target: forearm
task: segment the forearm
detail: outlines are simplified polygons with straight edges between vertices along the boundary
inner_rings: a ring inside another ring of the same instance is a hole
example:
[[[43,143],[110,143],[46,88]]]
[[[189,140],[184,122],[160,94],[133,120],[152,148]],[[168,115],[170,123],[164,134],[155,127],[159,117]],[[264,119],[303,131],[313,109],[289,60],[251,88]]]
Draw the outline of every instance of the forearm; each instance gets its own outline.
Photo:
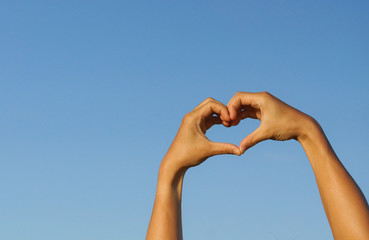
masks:
[[[337,157],[319,125],[313,120],[311,120],[306,134],[299,139],[308,157],[315,175],[324,208],[335,239],[369,239],[369,211],[367,202],[360,189],[347,171]]]
[[[193,110],[185,115],[182,121],[179,129],[169,149],[160,166],[155,202],[146,238],[148,240],[182,240],[181,203],[182,187],[184,175],[188,168],[196,166],[202,163],[209,157],[220,154],[232,154],[241,155],[237,146],[227,143],[216,143],[209,140],[205,135],[206,131],[214,125],[222,123],[229,126],[230,117],[227,107],[223,104],[211,98],[207,98]]]
[[[163,161],[160,167],[157,186],[154,206],[149,226],[147,233],[146,240],[179,240],[183,238],[182,235],[181,209],[182,187],[185,171],[174,171],[166,166],[165,162]]]

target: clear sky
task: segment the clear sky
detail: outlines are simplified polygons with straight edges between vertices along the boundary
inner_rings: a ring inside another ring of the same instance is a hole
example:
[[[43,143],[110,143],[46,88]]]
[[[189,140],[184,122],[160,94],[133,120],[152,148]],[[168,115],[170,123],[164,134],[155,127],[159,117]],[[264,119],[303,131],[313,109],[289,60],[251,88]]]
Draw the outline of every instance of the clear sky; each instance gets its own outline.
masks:
[[[268,91],[295,107],[315,117],[321,124],[341,160],[360,186],[365,195],[369,198],[369,125],[369,5],[367,1],[103,1],[39,1],[4,0],[0,4],[0,240],[85,240],[129,240],[144,239],[153,204],[158,167],[179,126],[182,117],[208,96],[227,103],[236,91]],[[189,171],[185,177],[183,197],[183,226],[185,239],[196,239],[319,240],[333,239],[320,200],[313,173],[303,150],[296,141],[278,142],[267,141],[259,144],[242,156],[218,156]],[[244,120],[240,126],[228,129],[218,125],[209,131],[208,137],[215,141],[225,141],[237,144],[258,125],[256,120]]]

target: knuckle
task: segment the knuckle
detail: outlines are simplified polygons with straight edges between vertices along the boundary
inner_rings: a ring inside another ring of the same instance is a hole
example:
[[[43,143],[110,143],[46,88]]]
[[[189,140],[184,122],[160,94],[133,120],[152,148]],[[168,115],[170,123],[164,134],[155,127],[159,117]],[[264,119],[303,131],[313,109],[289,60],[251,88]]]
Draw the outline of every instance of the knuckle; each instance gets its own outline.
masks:
[[[208,98],[207,102],[206,103],[207,106],[212,108],[213,109],[221,107],[219,103],[215,100],[212,98]]]
[[[262,93],[261,91],[261,95],[265,97],[269,97],[272,95],[268,92],[266,91],[263,91]]]
[[[260,103],[263,104],[264,104],[272,98],[272,96],[269,92],[265,91],[259,93],[260,99]]]
[[[235,93],[234,96],[237,97],[243,94],[243,92],[239,91]]]
[[[194,119],[195,118],[193,113],[191,112],[189,113],[188,113],[184,116],[182,121],[185,123],[190,122],[192,122]]]
[[[211,102],[215,100],[211,97],[207,97],[204,102]]]

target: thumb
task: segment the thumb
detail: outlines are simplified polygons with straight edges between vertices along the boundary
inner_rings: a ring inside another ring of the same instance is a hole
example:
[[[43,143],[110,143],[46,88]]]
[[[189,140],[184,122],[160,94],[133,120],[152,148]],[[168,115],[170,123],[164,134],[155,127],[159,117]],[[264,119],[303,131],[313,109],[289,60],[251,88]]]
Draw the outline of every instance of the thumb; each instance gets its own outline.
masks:
[[[242,154],[248,149],[260,142],[266,139],[261,128],[260,129],[260,125],[255,131],[251,133],[242,140],[239,147]]]
[[[241,155],[241,151],[240,150],[237,146],[233,144],[227,143],[211,142],[211,149],[212,156],[216,155],[225,154],[232,154],[240,156]]]

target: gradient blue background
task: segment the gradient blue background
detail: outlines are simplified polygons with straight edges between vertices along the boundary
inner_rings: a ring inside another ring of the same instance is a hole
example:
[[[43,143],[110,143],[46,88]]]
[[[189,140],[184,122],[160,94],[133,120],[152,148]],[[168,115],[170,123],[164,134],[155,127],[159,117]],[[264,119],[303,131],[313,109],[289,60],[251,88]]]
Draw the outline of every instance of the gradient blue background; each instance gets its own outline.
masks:
[[[0,240],[121,239],[125,240],[144,239],[153,204],[158,167],[179,126],[182,117],[208,96],[227,103],[236,91],[268,91],[295,107],[315,117],[322,125],[336,152],[365,194],[369,198],[369,126],[369,5],[367,1],[92,1],[13,1],[0,1]],[[183,226],[185,239],[271,239],[282,240],[333,239],[320,200],[313,173],[301,146],[296,141],[280,142],[267,141],[256,146],[241,157],[231,156],[216,156],[186,174],[183,196]],[[218,125],[209,131],[208,137],[215,141],[225,141],[237,144],[259,124],[254,120],[244,120],[240,126],[228,129]]]

